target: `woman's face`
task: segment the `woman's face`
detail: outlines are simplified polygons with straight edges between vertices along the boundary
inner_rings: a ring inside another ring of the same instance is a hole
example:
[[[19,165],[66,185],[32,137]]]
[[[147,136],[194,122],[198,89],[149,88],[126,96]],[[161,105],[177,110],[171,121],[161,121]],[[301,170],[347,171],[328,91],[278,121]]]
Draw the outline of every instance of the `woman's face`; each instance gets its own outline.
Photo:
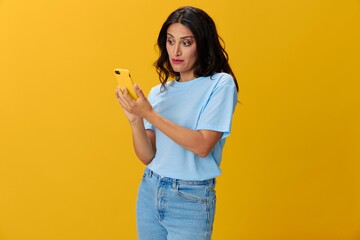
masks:
[[[193,70],[195,63],[197,59],[197,49],[194,35],[187,27],[179,23],[173,23],[168,27],[167,32],[167,41],[166,46],[167,52],[169,56],[169,60],[174,71],[180,73],[180,81],[186,81],[191,80],[195,78]]]

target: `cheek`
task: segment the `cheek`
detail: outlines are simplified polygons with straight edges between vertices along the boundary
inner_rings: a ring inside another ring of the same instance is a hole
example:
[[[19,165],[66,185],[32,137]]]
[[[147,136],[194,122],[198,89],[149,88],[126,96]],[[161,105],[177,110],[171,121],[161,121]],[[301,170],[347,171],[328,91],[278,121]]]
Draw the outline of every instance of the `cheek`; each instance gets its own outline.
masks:
[[[168,54],[169,56],[170,54],[169,55],[170,49],[168,45],[166,45],[166,50]]]
[[[195,51],[193,52],[192,52],[190,56],[192,64],[196,63],[197,59],[197,52]]]
[[[191,57],[195,63],[197,59],[197,50],[195,45],[193,49],[191,49],[191,54],[190,52]]]

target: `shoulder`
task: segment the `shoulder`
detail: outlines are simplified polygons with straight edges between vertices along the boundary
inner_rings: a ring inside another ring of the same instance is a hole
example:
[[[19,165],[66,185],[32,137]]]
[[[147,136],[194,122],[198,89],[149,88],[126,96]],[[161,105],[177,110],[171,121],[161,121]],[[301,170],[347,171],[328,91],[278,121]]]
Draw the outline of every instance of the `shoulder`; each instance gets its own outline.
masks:
[[[208,77],[213,81],[214,81],[215,87],[225,87],[223,86],[231,87],[235,87],[236,89],[235,83],[233,78],[230,74],[224,72],[220,73],[216,73]]]
[[[233,78],[230,74],[226,73],[217,73],[215,74],[214,74],[210,77],[214,82],[212,90],[212,95],[216,95],[221,96],[225,99],[226,98],[233,99],[234,102],[237,102],[238,97],[238,93],[236,85]]]
[[[208,77],[209,79],[221,84],[231,85],[235,85],[234,82],[233,78],[230,74],[223,72],[219,73],[216,73]]]

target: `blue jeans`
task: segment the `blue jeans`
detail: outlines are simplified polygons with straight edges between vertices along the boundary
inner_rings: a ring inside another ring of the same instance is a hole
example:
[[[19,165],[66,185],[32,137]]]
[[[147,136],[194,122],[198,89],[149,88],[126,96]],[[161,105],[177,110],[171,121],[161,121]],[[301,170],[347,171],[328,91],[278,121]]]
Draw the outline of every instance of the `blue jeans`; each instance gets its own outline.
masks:
[[[146,168],[138,193],[137,206],[137,228],[139,240],[207,240],[211,239],[212,229],[216,204],[215,185],[215,179],[200,181],[184,181],[160,176]]]

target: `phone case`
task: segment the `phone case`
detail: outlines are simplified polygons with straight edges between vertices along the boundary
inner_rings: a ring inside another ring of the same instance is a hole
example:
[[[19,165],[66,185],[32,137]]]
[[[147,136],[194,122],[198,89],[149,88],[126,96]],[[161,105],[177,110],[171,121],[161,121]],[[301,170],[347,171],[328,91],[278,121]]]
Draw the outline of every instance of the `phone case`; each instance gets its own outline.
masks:
[[[116,69],[115,70],[115,74],[118,84],[120,87],[121,88],[126,87],[130,96],[134,99],[136,100],[138,98],[134,90],[133,84],[134,85],[133,81],[132,81],[130,73],[128,69],[122,69],[118,68]]]

